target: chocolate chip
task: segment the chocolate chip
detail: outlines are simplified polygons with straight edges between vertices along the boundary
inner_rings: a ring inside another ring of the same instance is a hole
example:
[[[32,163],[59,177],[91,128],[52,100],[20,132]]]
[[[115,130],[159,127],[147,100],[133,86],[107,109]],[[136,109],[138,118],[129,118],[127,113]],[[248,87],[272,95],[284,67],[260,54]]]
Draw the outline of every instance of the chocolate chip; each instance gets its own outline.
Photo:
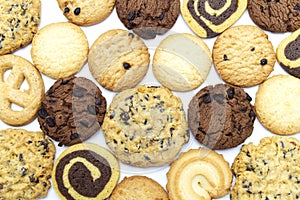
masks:
[[[65,7],[64,12],[65,13],[69,13],[70,11],[71,10],[67,7]]]
[[[53,90],[51,89],[50,88],[47,92],[48,96],[49,95],[53,94]]]
[[[56,124],[54,119],[50,117],[49,117],[47,118],[46,119],[46,123],[47,123],[49,127],[54,127]]]
[[[78,88],[74,88],[73,93],[73,94],[75,97],[79,97],[80,98],[84,96],[84,94],[82,90],[83,89]]]
[[[227,55],[224,55],[223,58],[224,61],[227,61],[228,59]]]
[[[110,116],[109,115],[110,119],[113,119],[115,116],[115,112],[114,110]]]
[[[132,38],[134,38],[134,34],[132,33],[128,33],[128,36]]]
[[[141,17],[142,16],[142,12],[141,14],[140,9],[137,13],[137,17]]]
[[[39,109],[38,112],[38,116],[42,118],[43,119],[45,119],[47,116],[47,112],[43,107]]]
[[[131,21],[135,19],[135,13],[134,12],[130,12],[128,16],[128,20]]]
[[[234,94],[235,94],[234,88],[231,87],[227,89],[227,94],[229,99],[233,99],[234,98]]]
[[[216,94],[214,96],[213,94],[213,98],[220,104],[223,104],[224,98],[223,94]]]
[[[70,80],[63,79],[62,81],[62,85],[66,85],[69,81]]]
[[[76,15],[79,15],[81,11],[81,10],[78,6],[74,11],[75,16]]]
[[[120,118],[124,121],[128,121],[130,118],[130,117],[127,112],[123,112],[120,114]]]
[[[87,128],[89,127],[89,123],[87,121],[83,120],[81,120],[80,123],[81,125]]]
[[[101,105],[102,101],[101,103],[101,99],[96,99],[95,102],[96,105]]]
[[[22,177],[26,176],[28,169],[23,167],[21,169],[21,177]]]
[[[123,64],[124,69],[128,70],[131,66],[129,63],[125,62]]]
[[[267,2],[271,2],[271,0],[267,0]]]
[[[255,49],[254,46],[251,50],[252,52],[256,50]]]
[[[22,162],[23,160],[23,154],[19,154],[19,161]]]
[[[165,15],[164,11],[162,14],[161,12],[161,15],[159,17],[160,20],[163,20]]]
[[[267,58],[266,60],[265,58],[261,60],[260,63],[262,65],[266,65],[267,63]]]
[[[211,98],[209,94],[205,94],[202,98],[203,102],[206,104],[211,103]]]
[[[88,105],[87,109],[90,114],[95,115],[97,114],[96,110],[95,105]]]
[[[239,110],[244,113],[248,110],[246,109],[248,108],[244,107]]]
[[[246,98],[250,103],[252,100],[251,96],[247,93],[246,94]]]
[[[300,10],[300,6],[298,5],[297,4],[294,8],[294,10]]]
[[[250,119],[251,118],[255,118],[256,116],[255,112],[252,110],[251,110],[249,114]]]
[[[148,161],[152,160],[146,155],[144,155],[144,158]]]
[[[70,135],[70,139],[73,140],[74,140],[80,137],[81,136],[77,133],[73,133]]]

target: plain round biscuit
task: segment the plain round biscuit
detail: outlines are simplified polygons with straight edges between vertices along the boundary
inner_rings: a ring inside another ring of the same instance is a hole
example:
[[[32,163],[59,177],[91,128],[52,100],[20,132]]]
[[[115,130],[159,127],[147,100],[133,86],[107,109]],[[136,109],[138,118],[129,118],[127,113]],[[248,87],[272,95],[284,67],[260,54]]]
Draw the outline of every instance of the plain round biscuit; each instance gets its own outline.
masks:
[[[0,55],[11,53],[15,51],[20,48],[24,47],[31,43],[32,39],[38,30],[38,26],[40,23],[40,14],[41,4],[40,0],[13,0],[15,1],[0,0],[0,14],[1,18],[0,23]]]
[[[10,125],[17,126],[25,125],[30,122],[36,118],[36,114],[41,103],[44,93],[44,83],[42,78],[39,72],[30,62],[23,58],[12,54],[0,56],[0,99],[0,120]],[[13,105],[18,105],[21,109],[15,109]],[[10,74],[4,80],[6,72]],[[26,86],[26,82],[28,88],[23,87],[21,86]]]
[[[163,40],[156,49],[153,59],[152,69],[155,76],[162,85],[172,90],[179,91],[188,91],[196,88],[204,82],[210,70],[212,64],[212,60],[210,51],[207,45],[199,38],[190,34],[184,33],[186,34],[174,34],[170,35]]]
[[[32,43],[31,56],[34,64],[38,69],[42,73],[54,79],[65,78],[75,74],[82,68],[87,58],[88,52],[89,47],[87,38],[85,34],[81,29],[81,28],[71,23],[65,22],[58,22],[47,25],[38,31],[38,32],[33,39]]]
[[[107,18],[111,13],[114,7],[115,1],[116,0],[105,0],[107,1],[93,0],[86,1],[78,0],[57,0],[58,4],[60,8],[63,12],[64,16],[73,23],[78,25],[87,26],[96,24],[101,22]]]
[[[220,77],[226,82],[237,86],[246,87],[254,86],[259,84],[265,80],[273,70],[276,60],[276,58],[272,43],[268,39],[268,35],[258,28],[251,25],[240,25],[228,29],[221,34],[216,40],[214,44],[212,54],[215,67]]]
[[[274,133],[284,135],[294,134],[300,132],[300,106],[300,80],[292,76],[286,75],[275,75],[267,80],[259,86],[259,88],[256,94],[255,103],[255,107],[257,116],[262,125],[269,130]]]
[[[113,191],[110,197],[110,200],[121,200],[119,199],[126,200],[132,199],[147,200],[169,200],[168,195],[164,189],[159,183],[152,179],[145,176],[133,176],[129,177],[124,177],[124,178],[117,186]]]
[[[91,73],[100,85],[109,90],[114,91],[120,91],[131,88],[135,86],[143,79],[147,72],[150,61],[150,55],[147,47],[141,39],[135,34],[129,32],[125,30],[118,29],[114,29],[106,32],[99,36],[92,46],[89,53],[88,58],[88,63]]]
[[[235,1],[231,0],[222,0],[224,1],[218,0],[214,1],[204,0],[183,0],[181,7],[181,13],[185,21],[195,34],[196,34],[200,37],[205,38],[211,38],[216,36],[221,33],[235,23],[243,14],[247,7],[248,0],[239,0]],[[237,2],[237,6],[233,8],[230,8],[230,4],[236,2]],[[195,9],[196,5],[198,9],[197,8],[192,14],[191,8]],[[226,13],[232,11],[234,12],[229,15]],[[203,6],[198,2],[203,2],[204,4]],[[212,6],[211,4],[215,3],[216,1],[216,5]],[[201,14],[201,11],[205,11],[206,12]],[[194,14],[198,17],[193,17]]]

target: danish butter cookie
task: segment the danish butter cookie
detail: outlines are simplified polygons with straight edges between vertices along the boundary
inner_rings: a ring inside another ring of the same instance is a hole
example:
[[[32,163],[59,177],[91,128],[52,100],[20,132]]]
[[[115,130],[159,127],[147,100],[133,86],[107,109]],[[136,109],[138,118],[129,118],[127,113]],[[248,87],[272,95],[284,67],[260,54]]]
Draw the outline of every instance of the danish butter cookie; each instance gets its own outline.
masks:
[[[56,160],[52,174],[52,180],[54,187],[54,189],[61,199],[100,199],[106,199],[112,192],[118,181],[120,173],[119,164],[116,158],[106,149],[95,144],[89,143],[83,143],[71,146],[61,153],[57,160]]]
[[[91,81],[85,78],[72,76],[64,79],[60,79],[53,84],[44,96],[41,107],[38,111],[38,121],[43,132],[55,140],[59,142],[59,146],[65,145],[69,146],[83,141],[87,139],[97,132],[102,124],[106,110],[106,100],[102,95],[102,93],[98,87]]]
[[[243,146],[240,152],[235,159],[232,168],[234,174],[236,179],[230,195],[232,200],[257,199],[299,199],[300,170],[299,166],[300,152],[300,142],[294,138],[279,136],[275,136],[271,137],[262,138],[259,145],[255,146],[251,143]]]
[[[300,107],[299,109],[300,99],[299,97],[300,93],[300,80],[292,76],[286,75],[275,75],[267,80],[259,86],[259,88],[256,94],[255,104],[254,104],[256,111],[257,116],[262,125],[273,133],[285,135],[299,133],[300,131]]]
[[[147,47],[141,39],[136,35],[127,31],[119,29],[114,29],[108,31],[101,35],[99,37],[94,43],[91,48],[88,57],[88,62],[89,68],[94,78],[98,81],[100,85],[109,90],[116,91],[120,91],[134,87],[136,85],[143,79],[147,72],[150,60],[150,55]]]
[[[228,29],[221,34],[217,39],[214,44],[212,53],[215,66],[216,69],[221,78],[226,82],[231,84],[243,87],[250,87],[259,84],[265,80],[273,70],[276,61],[276,57],[272,43],[268,39],[268,35],[258,28],[250,25],[240,25]]]
[[[121,200],[119,199],[126,200],[169,200],[168,195],[162,186],[154,180],[145,176],[132,176],[130,177],[125,177],[117,186],[113,191],[111,197],[110,195],[110,200]]]
[[[87,26],[99,23],[109,16],[113,9],[115,2],[115,0],[108,0],[104,1],[94,0],[85,1],[79,0],[57,0],[58,4],[60,8],[63,12],[64,16],[73,23],[79,25]]]
[[[87,58],[89,45],[85,33],[77,26],[71,23],[65,22],[56,22],[58,23],[49,24],[42,28],[38,32],[33,39],[32,44],[31,54],[33,62],[40,72],[54,79],[65,78],[75,74],[81,69],[85,62]]]
[[[27,46],[32,40],[32,39],[38,30],[38,26],[40,22],[40,0],[15,0],[11,1],[5,0],[0,0],[0,14],[1,18],[0,23],[0,55],[11,53],[22,47]]]
[[[252,134],[254,123],[256,117],[253,106],[250,104],[251,98],[242,88],[237,87],[226,84],[220,84],[213,86],[208,86],[202,89],[194,96],[189,104],[188,113],[188,121],[191,132],[199,142],[212,149],[226,149],[234,147],[242,143]]]
[[[116,95],[113,99],[105,116],[102,128],[105,138],[107,144],[119,160],[126,164],[140,167],[159,166],[165,165],[171,162],[181,149],[182,145],[188,142],[189,138],[188,128],[185,114],[181,100],[172,93],[169,89],[162,87],[148,87],[143,85],[133,89],[125,90]]]
[[[53,166],[53,162],[55,155],[55,144],[41,132],[32,132],[21,129],[7,129],[0,131],[0,152],[2,156],[0,158],[0,199],[6,200],[15,199],[22,199],[31,200],[46,197],[51,184],[49,180],[50,179]]]
[[[242,15],[246,9],[248,0],[188,0],[183,0],[181,8],[181,12],[183,17],[185,21],[192,30],[199,36],[205,38],[211,38],[221,33],[236,22]]]
[[[168,88],[172,90],[181,91],[186,91],[194,89],[204,82],[210,70],[212,62],[211,54],[209,49],[207,45],[199,38],[190,34],[174,34],[167,37],[160,43],[155,52],[153,60],[153,64],[152,68],[155,76],[161,84]]]
[[[213,198],[219,198],[224,196],[229,193],[233,177],[229,164],[223,157],[222,155],[215,152],[215,151],[202,148],[197,149],[190,149],[189,151],[182,153],[178,159],[173,162],[167,174],[168,181],[166,186],[169,193],[170,200],[177,200],[198,199],[209,200]]]
[[[0,120],[10,125],[17,126],[25,125],[33,120],[36,116],[37,111],[41,103],[43,97],[44,91],[44,83],[41,76],[39,72],[30,62],[23,58],[15,55],[10,54],[1,56],[0,57]],[[9,76],[5,77],[6,72],[9,72]],[[14,105],[20,106],[15,108]]]
[[[299,29],[286,38],[282,41],[281,42],[277,48],[276,54],[278,62],[279,62],[283,69],[289,73],[290,74],[298,78],[300,78],[300,27]]]
[[[132,30],[141,37],[145,39],[152,39],[156,37],[156,35],[160,35],[165,33],[172,28],[176,21],[179,15],[180,11],[180,0],[166,0],[162,1],[152,0],[116,0],[116,10],[119,18],[124,25],[127,29]]]
[[[248,7],[248,12],[253,22],[261,28],[268,31],[277,32],[291,32],[297,30],[300,26],[300,4],[299,0],[249,0]]]

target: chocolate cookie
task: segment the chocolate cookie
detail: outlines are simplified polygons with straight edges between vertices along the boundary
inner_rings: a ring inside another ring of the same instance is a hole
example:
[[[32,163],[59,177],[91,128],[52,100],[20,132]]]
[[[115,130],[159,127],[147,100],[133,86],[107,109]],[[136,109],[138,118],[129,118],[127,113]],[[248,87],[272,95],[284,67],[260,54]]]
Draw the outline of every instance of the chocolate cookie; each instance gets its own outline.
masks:
[[[163,34],[173,27],[176,21],[180,12],[180,0],[166,0],[162,1],[150,0],[116,0],[116,10],[119,18],[126,28],[133,31],[141,37],[145,39],[151,39],[155,38],[157,34]]]
[[[248,7],[248,11],[250,16],[254,23],[260,27],[260,28],[274,32],[291,32],[297,30],[300,26],[300,0],[249,0]]]
[[[234,147],[244,142],[244,140],[252,134],[254,121],[256,117],[253,107],[250,103],[251,97],[241,88],[225,84],[220,84],[213,86],[208,86],[200,90],[192,99],[189,105],[188,116],[189,126],[194,136],[199,142],[212,149],[226,149]]]
[[[54,84],[46,93],[43,99],[41,108],[38,111],[38,119],[40,126],[44,133],[48,135],[53,139],[59,142],[59,146],[65,145],[68,146],[84,141],[98,131],[103,121],[106,110],[106,100],[97,86],[91,81],[85,78],[72,76],[68,78],[58,80]]]

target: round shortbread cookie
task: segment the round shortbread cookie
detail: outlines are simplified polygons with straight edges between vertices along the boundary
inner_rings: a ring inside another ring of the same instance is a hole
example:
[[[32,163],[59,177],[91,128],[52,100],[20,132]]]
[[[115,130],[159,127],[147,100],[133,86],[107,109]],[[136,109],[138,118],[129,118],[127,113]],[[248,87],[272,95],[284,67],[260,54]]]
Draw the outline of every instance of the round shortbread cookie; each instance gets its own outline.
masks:
[[[40,22],[40,0],[16,0],[10,1],[4,0],[0,0],[0,14],[1,18],[0,23],[0,55],[11,53],[15,51],[20,48],[27,46],[32,40],[32,39],[38,30],[38,26]]]
[[[300,106],[300,80],[292,76],[286,75],[275,75],[267,80],[259,86],[259,88],[256,94],[255,105],[256,113],[258,118],[262,125],[273,133],[285,135],[299,133],[300,131]]]
[[[248,0],[183,0],[181,7],[181,12],[183,17],[185,21],[192,30],[195,33],[199,36],[205,38],[210,38],[215,36],[221,33],[236,22],[242,15],[246,9]]]
[[[299,29],[286,38],[282,41],[280,43],[277,49],[276,53],[277,59],[280,64],[284,70],[288,72],[290,74],[298,78],[300,78],[300,27]]]
[[[125,30],[118,29],[114,29],[106,32],[99,36],[92,46],[89,53],[88,58],[88,62],[89,68],[94,78],[98,81],[100,85],[109,90],[116,91],[120,91],[131,88],[135,86],[143,79],[147,72],[150,61],[150,55],[147,47],[141,39],[136,35]]]
[[[215,151],[202,148],[197,149],[191,149],[188,151],[181,154],[179,158],[172,163],[170,168],[167,173],[167,177],[168,181],[166,186],[168,191],[170,200],[187,200],[198,199],[209,200],[213,198],[219,198],[225,196],[230,190],[231,185],[233,177],[229,164],[223,157],[222,155],[215,152]]]
[[[30,62],[23,58],[15,55],[10,54],[6,55],[0,56],[0,111],[0,120],[10,125],[17,126],[25,125],[35,119],[38,109],[41,104],[42,99],[44,94],[44,83],[42,78],[39,72]],[[6,78],[5,76],[6,72],[10,74]]]
[[[240,152],[235,159],[232,168],[233,172],[236,177],[235,184],[232,189],[230,196],[232,200],[259,199],[278,199],[282,200],[291,199],[289,200],[299,199],[300,167],[299,168],[300,152],[300,142],[296,139],[291,137],[277,136],[269,137],[261,139],[260,143],[256,146],[252,143],[247,144],[242,147]]]
[[[65,78],[75,74],[82,68],[87,58],[89,46],[88,41],[84,32],[77,26],[71,23],[65,22],[59,22],[55,23],[49,24],[42,28],[38,32],[33,39],[32,44],[31,54],[33,62],[40,72],[54,79]]]
[[[155,52],[153,59],[153,64],[152,69],[155,76],[161,84],[168,88],[172,90],[179,91],[186,91],[194,89],[204,82],[210,70],[212,64],[212,60],[210,51],[207,45],[199,38],[190,34],[172,34],[167,37],[160,43]]]
[[[273,70],[276,60],[276,58],[272,43],[268,39],[268,35],[258,28],[251,25],[240,25],[228,29],[221,34],[214,43],[212,54],[215,67],[219,75],[225,82],[242,87],[250,87],[259,84],[265,80]]]
[[[46,197],[51,184],[49,180],[50,179],[53,166],[53,162],[55,155],[55,146],[52,141],[41,132],[32,132],[21,129],[8,129],[0,131],[0,136],[1,140],[0,145],[0,154],[2,155],[0,159],[0,199],[38,199]]]
[[[101,22],[109,16],[113,9],[114,8],[115,0],[108,0],[104,1],[94,0],[85,1],[79,0],[57,0],[58,4],[60,8],[63,12],[64,16],[73,23],[79,25],[87,26],[96,24]]]
[[[145,176],[132,176],[130,177],[125,177],[117,186],[113,191],[111,197],[110,195],[110,200],[121,200],[119,199],[126,200],[134,199],[145,200],[169,200],[168,195],[162,186],[154,180]]]
[[[95,144],[89,143],[83,143],[81,144],[77,144],[70,147],[63,151],[57,159],[52,172],[52,180],[54,189],[61,199],[82,199],[86,200],[91,199],[107,199],[115,187],[119,179],[120,171],[119,164],[116,158],[106,149]]]
[[[169,89],[162,87],[148,87],[143,85],[132,89],[125,90],[116,95],[113,99],[105,116],[102,128],[105,138],[107,144],[119,160],[126,164],[140,167],[159,166],[170,164],[181,149],[182,145],[188,142],[189,138],[188,126],[186,121],[186,117],[181,100],[172,93]]]

